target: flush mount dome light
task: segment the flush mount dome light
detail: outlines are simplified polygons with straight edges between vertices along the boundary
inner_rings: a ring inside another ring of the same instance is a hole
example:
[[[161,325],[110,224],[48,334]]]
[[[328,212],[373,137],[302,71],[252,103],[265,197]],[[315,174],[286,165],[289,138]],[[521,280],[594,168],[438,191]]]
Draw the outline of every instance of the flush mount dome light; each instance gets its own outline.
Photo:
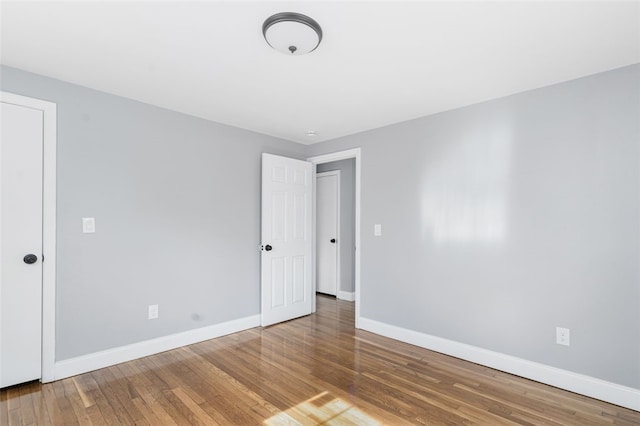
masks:
[[[264,37],[268,44],[278,51],[291,55],[300,55],[311,52],[317,48],[322,38],[322,32],[321,28],[317,22],[311,18],[302,14],[290,12],[285,12],[276,14],[266,19],[262,28]]]

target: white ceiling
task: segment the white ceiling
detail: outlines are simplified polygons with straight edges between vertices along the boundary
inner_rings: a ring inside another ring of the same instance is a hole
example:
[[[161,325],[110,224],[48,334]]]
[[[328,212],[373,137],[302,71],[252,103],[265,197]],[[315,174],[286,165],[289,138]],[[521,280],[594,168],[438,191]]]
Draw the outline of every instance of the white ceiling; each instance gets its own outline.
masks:
[[[159,2],[1,2],[1,63],[199,117],[303,143],[314,143],[640,62],[640,2],[459,2],[453,1],[431,2]],[[304,56],[287,56],[270,48],[263,39],[261,25],[268,16],[287,10],[311,15],[322,27],[325,36],[317,50]],[[317,131],[315,139],[307,136],[308,129]]]

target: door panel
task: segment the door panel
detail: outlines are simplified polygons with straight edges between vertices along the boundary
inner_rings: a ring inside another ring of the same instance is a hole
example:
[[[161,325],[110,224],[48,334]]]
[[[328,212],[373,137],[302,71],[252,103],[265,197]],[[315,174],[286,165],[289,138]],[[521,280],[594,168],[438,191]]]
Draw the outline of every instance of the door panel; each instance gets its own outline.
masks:
[[[338,285],[338,261],[339,197],[339,172],[334,172],[317,173],[316,194],[316,232],[317,254],[316,279],[317,291],[326,294],[337,295]]]
[[[311,266],[312,244],[311,232],[312,220],[311,175],[312,171],[311,163],[294,159],[267,154],[262,155],[262,249],[261,274],[262,300],[261,321],[264,326],[310,314],[312,309]]]
[[[1,102],[2,131],[0,141],[0,388],[40,378],[41,374],[42,255],[42,173],[43,151],[43,111]],[[35,263],[26,264],[24,258],[28,253],[37,256]]]
[[[305,256],[295,256],[293,259],[293,269],[292,273],[293,285],[293,303],[302,303],[307,296],[306,292],[309,290],[306,284],[307,268],[305,258]]]

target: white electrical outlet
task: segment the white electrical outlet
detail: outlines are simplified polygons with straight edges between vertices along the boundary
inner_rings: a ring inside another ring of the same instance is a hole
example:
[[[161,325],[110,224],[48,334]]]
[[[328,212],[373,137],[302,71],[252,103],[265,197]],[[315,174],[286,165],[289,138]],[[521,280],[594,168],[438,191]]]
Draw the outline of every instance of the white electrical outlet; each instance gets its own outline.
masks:
[[[149,305],[148,308],[148,319],[157,319],[159,315],[159,308],[157,304],[153,305]]]
[[[382,234],[382,229],[381,224],[374,224],[374,236],[381,236]]]
[[[566,328],[558,327],[556,327],[556,343],[560,345],[570,346],[570,329]]]

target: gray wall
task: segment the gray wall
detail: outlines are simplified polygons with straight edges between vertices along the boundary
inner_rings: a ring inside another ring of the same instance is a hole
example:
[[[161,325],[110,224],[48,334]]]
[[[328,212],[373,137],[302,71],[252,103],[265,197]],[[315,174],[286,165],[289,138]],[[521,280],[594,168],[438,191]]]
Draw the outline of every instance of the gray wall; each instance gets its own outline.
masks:
[[[311,146],[310,156],[356,147],[362,147],[362,260],[361,311],[364,317],[640,389],[640,65],[636,65]],[[555,326],[571,328],[571,347],[555,345]],[[373,224],[382,223],[383,237],[373,237]]]
[[[0,90],[56,102],[58,110],[57,242],[58,246],[57,287],[56,357],[58,361],[148,339],[257,314],[260,310],[259,238],[260,234],[260,153],[264,152],[304,158],[305,146],[215,123],[6,67],[1,67]],[[95,217],[97,233],[81,234],[81,217]],[[147,320],[147,305],[158,303],[159,320]]]
[[[340,266],[340,290],[347,292],[355,292],[355,274],[354,276],[355,257],[355,159],[347,159],[317,165],[317,172],[340,170]]]
[[[633,66],[308,147],[229,127],[6,67],[0,68],[0,89],[58,103],[58,228],[57,361],[76,356],[259,313],[259,251],[260,153],[264,151],[299,158],[362,146],[362,276],[361,313],[365,317],[630,386],[640,389],[640,66]],[[573,345],[565,348],[554,343],[556,325],[571,328]],[[96,216],[97,234],[82,235],[80,217]],[[160,319],[147,321],[147,304],[160,304]],[[383,237],[372,237],[374,223],[383,224]]]

